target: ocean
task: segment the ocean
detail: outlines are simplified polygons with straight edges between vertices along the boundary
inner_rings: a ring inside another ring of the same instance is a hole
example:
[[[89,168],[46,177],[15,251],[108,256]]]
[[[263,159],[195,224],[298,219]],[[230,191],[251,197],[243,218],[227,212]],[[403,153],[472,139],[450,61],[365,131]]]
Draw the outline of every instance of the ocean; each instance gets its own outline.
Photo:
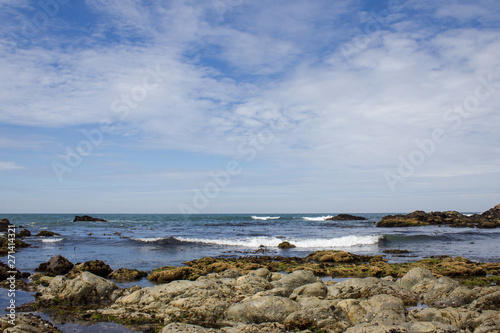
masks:
[[[384,254],[390,262],[413,261],[428,257],[441,255],[462,256],[475,261],[500,262],[498,247],[500,229],[451,228],[446,226],[429,226],[406,228],[378,228],[374,226],[385,214],[355,214],[367,218],[361,221],[326,221],[325,218],[334,214],[275,214],[270,216],[263,214],[179,215],[137,214],[98,214],[90,215],[106,219],[110,222],[72,222],[75,215],[61,214],[5,214],[0,217],[9,219],[14,225],[26,227],[34,235],[43,229],[61,234],[57,237],[29,237],[23,240],[33,247],[20,249],[16,256],[16,267],[21,271],[33,272],[40,263],[48,261],[51,257],[60,254],[75,263],[98,259],[104,261],[114,269],[123,267],[149,271],[155,268],[169,265],[180,266],[185,261],[211,256],[228,257],[263,254],[255,252],[263,244],[266,255],[295,256],[302,257],[317,250],[330,249],[342,250],[358,254],[373,255]],[[411,252],[408,256],[385,255],[382,251],[388,249],[405,249]],[[277,247],[281,241],[288,241],[297,247],[292,249],[282,250]],[[5,263],[7,258],[0,258]]]
[[[356,254],[373,255],[383,254],[391,262],[407,262],[438,255],[462,256],[475,261],[490,262],[500,262],[499,244],[500,229],[451,228],[446,226],[428,226],[408,228],[378,228],[374,226],[385,214],[354,214],[367,218],[362,221],[327,221],[326,218],[335,214],[228,214],[215,215],[90,214],[108,220],[108,222],[73,222],[74,215],[62,214],[3,214],[0,218],[7,218],[18,227],[24,226],[34,235],[43,230],[49,230],[61,235],[56,237],[28,237],[24,239],[32,247],[20,249],[15,255],[16,268],[23,272],[34,272],[37,266],[59,253],[74,263],[99,259],[110,265],[113,270],[123,267],[149,271],[166,265],[181,266],[183,262],[204,257],[234,257],[254,255],[287,256],[304,256],[317,250],[332,249],[348,251]],[[105,331],[109,333],[132,333],[133,331],[119,324],[111,323],[100,323],[88,326],[77,323],[59,323],[57,327],[65,333],[93,333]],[[16,291],[16,302],[17,306],[34,300],[34,294],[21,291]],[[120,287],[140,286],[144,287],[153,285],[146,279],[137,282],[117,283]],[[8,290],[2,289],[0,293],[0,308],[5,309],[9,304]],[[404,257],[382,253],[388,249],[405,249],[411,252]],[[297,246],[283,251],[277,247],[281,241],[287,241]],[[47,314],[39,313],[46,319],[50,320]],[[7,258],[2,256],[2,261],[6,264]]]

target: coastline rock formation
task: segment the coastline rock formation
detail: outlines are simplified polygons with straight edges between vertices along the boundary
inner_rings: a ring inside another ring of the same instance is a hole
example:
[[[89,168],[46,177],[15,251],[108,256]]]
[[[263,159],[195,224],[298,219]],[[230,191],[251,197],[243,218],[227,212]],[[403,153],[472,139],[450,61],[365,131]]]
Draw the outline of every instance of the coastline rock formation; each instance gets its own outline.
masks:
[[[55,277],[48,287],[38,286],[37,303],[52,308],[59,307],[58,313],[69,310],[68,318],[77,318],[88,321],[110,321],[140,325],[141,329],[146,329],[163,332],[209,332],[213,333],[254,332],[280,333],[301,331],[308,332],[358,333],[368,332],[497,332],[500,328],[500,286],[472,287],[461,286],[458,282],[447,277],[437,277],[425,268],[415,267],[397,280],[390,276],[382,278],[351,278],[338,283],[331,281],[324,282],[312,272],[307,270],[297,270],[290,274],[273,273],[266,268],[251,271],[244,275],[239,271],[230,269],[200,277],[194,281],[179,280],[151,287],[120,289],[113,283],[89,272],[83,272],[73,280],[60,276]],[[65,309],[61,304],[69,305]]]
[[[455,211],[435,212],[427,213],[423,211],[417,211],[404,215],[401,214],[384,216],[381,221],[377,223],[376,227],[406,227],[432,225],[448,225],[452,227],[466,227],[489,228],[496,228],[500,227],[500,204],[499,204],[485,212],[468,216]]]
[[[87,215],[83,215],[85,216],[75,216],[73,222],[108,222],[107,220],[99,218],[97,218]]]
[[[362,220],[366,220],[366,218],[360,216],[356,216],[348,214],[339,214],[336,216],[327,218],[324,220],[341,221],[347,221]]]
[[[8,231],[9,225],[12,225],[8,219],[0,219],[0,232],[4,232]]]

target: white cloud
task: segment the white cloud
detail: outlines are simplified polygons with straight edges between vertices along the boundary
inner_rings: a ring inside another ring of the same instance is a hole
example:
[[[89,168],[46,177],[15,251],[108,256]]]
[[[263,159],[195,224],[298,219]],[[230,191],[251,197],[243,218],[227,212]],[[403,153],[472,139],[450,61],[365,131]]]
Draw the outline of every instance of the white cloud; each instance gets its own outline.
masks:
[[[17,164],[16,162],[6,161],[0,161],[0,171],[20,170],[25,169],[27,168]]]

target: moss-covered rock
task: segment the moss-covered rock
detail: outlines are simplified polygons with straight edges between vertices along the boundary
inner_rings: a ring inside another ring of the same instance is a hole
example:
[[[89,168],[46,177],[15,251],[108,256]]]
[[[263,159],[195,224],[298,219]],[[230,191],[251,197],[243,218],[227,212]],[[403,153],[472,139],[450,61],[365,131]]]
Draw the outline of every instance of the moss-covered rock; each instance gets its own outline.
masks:
[[[142,278],[147,276],[146,272],[135,269],[120,268],[112,272],[109,276],[109,278],[114,279],[120,281],[136,281],[141,279]]]
[[[285,241],[281,242],[278,246],[278,248],[283,249],[295,248],[296,246],[292,244],[287,241]]]

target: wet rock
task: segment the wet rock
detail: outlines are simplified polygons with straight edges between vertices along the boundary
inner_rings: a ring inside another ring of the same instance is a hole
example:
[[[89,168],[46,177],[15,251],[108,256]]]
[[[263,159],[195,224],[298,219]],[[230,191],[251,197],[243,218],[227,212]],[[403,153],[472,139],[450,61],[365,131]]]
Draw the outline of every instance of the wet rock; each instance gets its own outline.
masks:
[[[69,260],[60,255],[58,255],[51,258],[48,262],[40,264],[34,271],[45,273],[50,276],[62,275],[66,274],[71,271],[74,266]]]
[[[50,237],[61,236],[60,234],[50,231],[43,230],[36,234],[37,237]]]
[[[78,275],[82,272],[86,271],[98,276],[103,277],[108,277],[113,271],[109,265],[100,260],[91,260],[93,261],[88,261],[84,263],[80,263],[75,265],[71,272],[69,273],[69,277],[72,278]]]
[[[30,231],[26,229],[22,229],[18,234],[18,237],[22,238],[29,237],[32,235]]]
[[[202,275],[202,271],[196,268],[190,267],[182,267],[166,266],[161,268],[153,270],[153,272],[148,276],[148,280],[159,284],[166,283],[177,280],[195,280]]]
[[[75,216],[73,222],[108,222],[107,220],[99,218],[92,217],[92,216],[85,215],[83,216]]]
[[[285,241],[281,242],[278,246],[278,248],[283,249],[295,248],[296,246],[292,244],[287,241]]]
[[[8,219],[0,219],[0,232],[7,232],[9,228],[9,226],[14,226],[13,223],[12,225]]]
[[[115,284],[103,278],[86,271],[80,273],[80,275],[73,279],[69,279],[61,275],[56,276],[50,283],[48,287],[41,287],[41,295],[36,299],[41,301],[52,302],[56,300],[66,304],[77,305],[104,304],[110,303],[113,291],[119,288]]]
[[[436,300],[431,306],[442,308],[447,307],[457,307],[469,304],[474,300],[479,297],[478,292],[474,290],[467,287],[460,286],[447,295]]]
[[[109,276],[109,278],[120,281],[136,281],[141,279],[142,278],[147,276],[146,272],[135,269],[120,268],[120,269],[113,271]]]
[[[306,257],[307,259],[311,259],[317,262],[348,263],[363,262],[367,262],[374,257],[368,256],[362,256],[339,250],[327,250],[325,251],[317,251],[311,254]]]
[[[324,220],[342,221],[347,221],[362,220],[366,220],[366,218],[359,216],[352,215],[348,214],[339,214],[335,216],[327,218]]]
[[[228,308],[226,314],[226,318],[229,320],[250,323],[281,322],[290,314],[300,309],[300,305],[297,303],[287,298],[274,296],[266,296],[253,299],[248,299],[233,305]]]
[[[15,320],[15,326],[8,322],[12,319],[7,316],[0,317],[0,331],[7,333],[30,333],[28,332],[36,333],[40,332],[49,333],[60,333],[62,332],[49,322],[43,319],[39,316],[29,313],[17,313]]]
[[[12,243],[12,238],[9,239],[8,236],[3,236],[5,237],[0,237],[0,256],[6,255],[10,252],[12,252],[12,248],[16,251],[20,250],[19,249],[31,246],[32,245],[28,244],[21,240],[17,238],[16,237]]]
[[[468,324],[472,320],[479,314],[469,310],[464,309],[448,308],[440,309],[430,308],[426,308],[419,311],[417,310],[412,310],[409,314],[409,318],[411,321],[432,322],[437,322],[445,324],[464,329]]]

